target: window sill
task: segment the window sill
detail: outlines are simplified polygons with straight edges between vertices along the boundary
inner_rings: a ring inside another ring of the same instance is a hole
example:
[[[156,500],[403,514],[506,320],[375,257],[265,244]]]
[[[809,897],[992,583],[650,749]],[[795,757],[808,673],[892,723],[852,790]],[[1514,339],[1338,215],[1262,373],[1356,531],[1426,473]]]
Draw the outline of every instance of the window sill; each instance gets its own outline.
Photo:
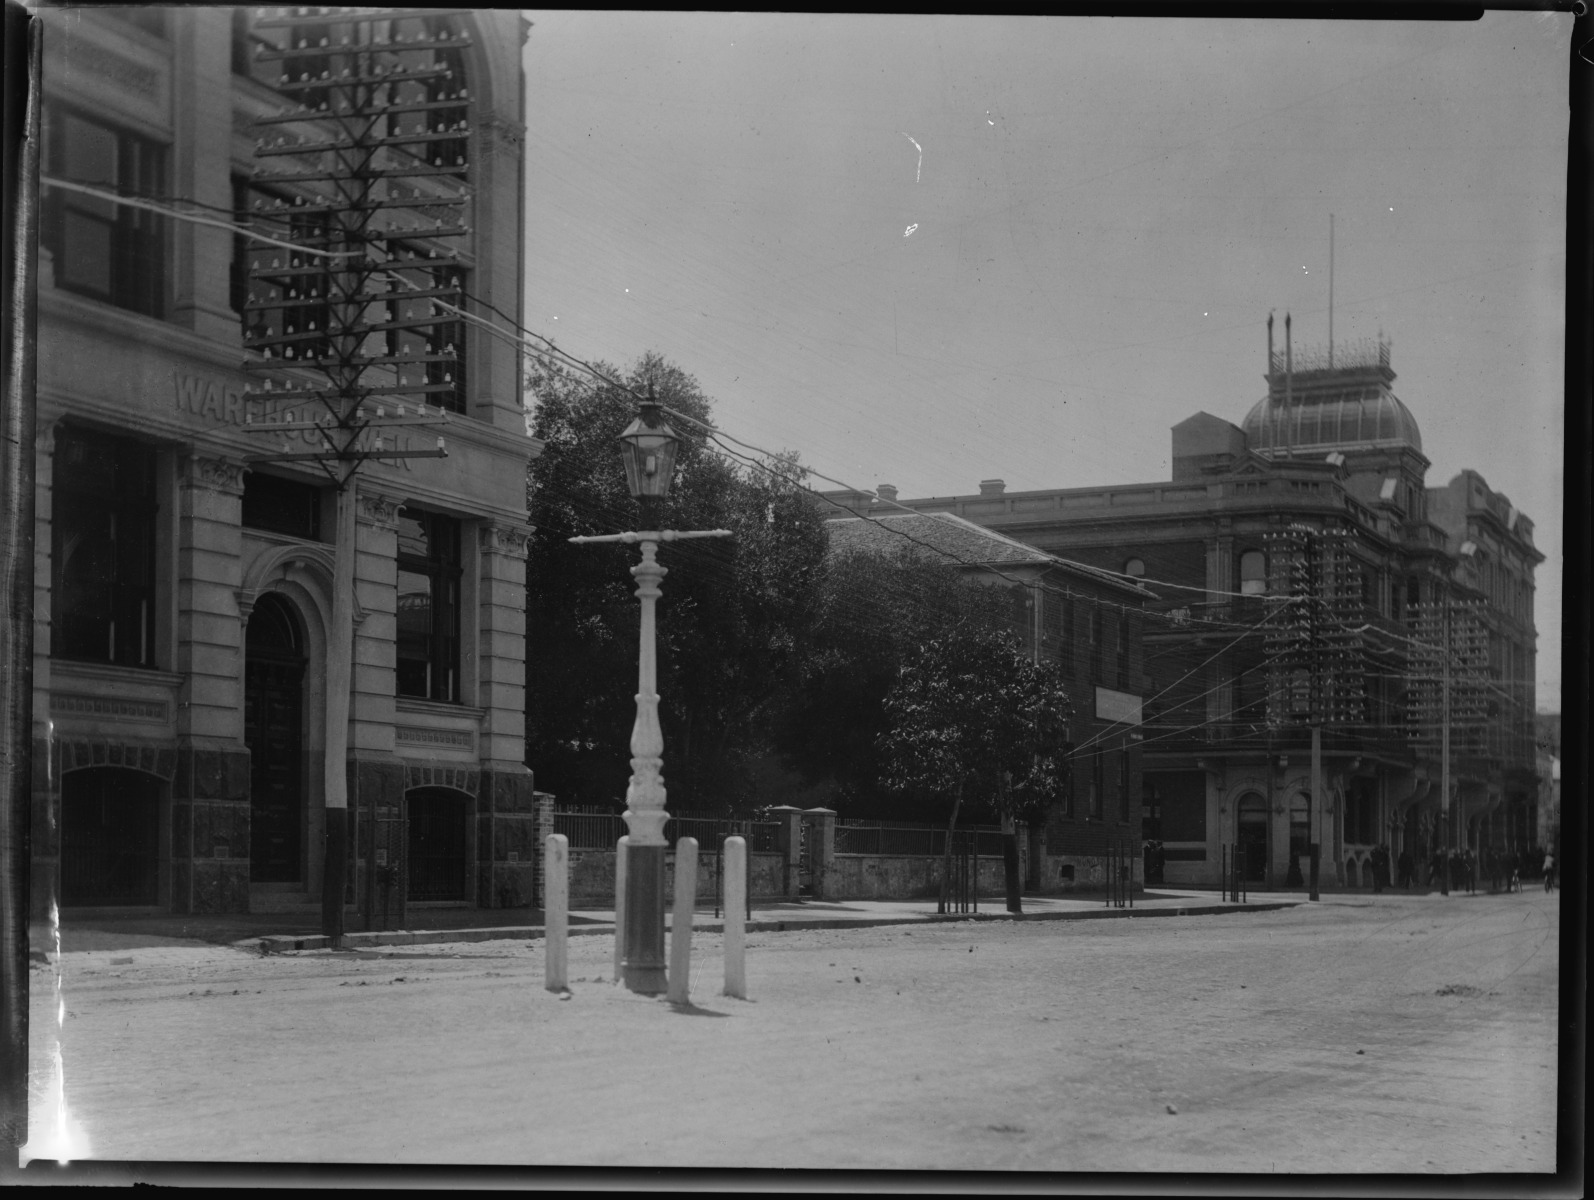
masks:
[[[438,701],[401,695],[396,697],[396,708],[398,712],[445,717],[466,718],[478,721],[486,716],[487,710],[454,702]]]
[[[50,660],[52,675],[57,678],[72,677],[109,682],[132,682],[157,685],[176,686],[182,683],[185,678],[182,674],[164,671],[157,668],[136,667],[62,658],[52,656]]]

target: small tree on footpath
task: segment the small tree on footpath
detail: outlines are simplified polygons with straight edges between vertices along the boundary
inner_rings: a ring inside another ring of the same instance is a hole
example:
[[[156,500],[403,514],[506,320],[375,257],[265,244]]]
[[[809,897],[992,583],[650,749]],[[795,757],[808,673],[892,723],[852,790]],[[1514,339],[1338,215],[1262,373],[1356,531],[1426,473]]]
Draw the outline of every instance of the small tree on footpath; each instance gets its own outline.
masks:
[[[904,664],[884,704],[888,725],[880,740],[884,767],[883,783],[896,790],[951,797],[951,813],[943,859],[940,911],[946,912],[949,896],[951,851],[958,813],[967,792],[978,789],[991,797],[1002,821],[1007,910],[1021,911],[1015,819],[1038,817],[1062,792],[1066,782],[1068,723],[1073,711],[1061,672],[1055,661],[1034,662],[1011,631],[965,621],[919,647]]]
[[[784,766],[807,785],[827,784],[832,807],[875,817],[916,815],[905,795],[890,802],[882,793],[881,738],[888,725],[883,706],[904,664],[915,650],[965,621],[1001,628],[1011,620],[1012,605],[1007,590],[972,582],[908,547],[897,555],[855,551],[830,556],[815,582],[808,621],[794,655],[794,667],[772,728],[772,743]]]

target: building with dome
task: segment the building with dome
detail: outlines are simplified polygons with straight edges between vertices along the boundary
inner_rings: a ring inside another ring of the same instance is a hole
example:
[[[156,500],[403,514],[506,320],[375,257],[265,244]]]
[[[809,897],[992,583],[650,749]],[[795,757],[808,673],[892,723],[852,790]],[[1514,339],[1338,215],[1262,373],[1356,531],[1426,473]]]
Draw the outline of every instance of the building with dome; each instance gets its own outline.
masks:
[[[1233,858],[1255,889],[1302,885],[1312,843],[1319,845],[1323,886],[1370,887],[1377,848],[1426,864],[1441,846],[1517,854],[1535,842],[1533,570],[1544,557],[1534,548],[1532,522],[1472,469],[1431,488],[1417,420],[1396,394],[1388,340],[1277,352],[1270,321],[1265,393],[1238,424],[1201,411],[1172,427],[1172,479],[1110,487],[1007,492],[1001,480],[982,481],[977,494],[900,501],[920,512],[951,512],[1056,556],[1145,582],[1159,598],[1146,604],[1143,674],[1125,688],[1146,697],[1140,719],[1143,837],[1160,844],[1165,882],[1216,884]],[[1322,795],[1312,796],[1312,729],[1320,738]]]

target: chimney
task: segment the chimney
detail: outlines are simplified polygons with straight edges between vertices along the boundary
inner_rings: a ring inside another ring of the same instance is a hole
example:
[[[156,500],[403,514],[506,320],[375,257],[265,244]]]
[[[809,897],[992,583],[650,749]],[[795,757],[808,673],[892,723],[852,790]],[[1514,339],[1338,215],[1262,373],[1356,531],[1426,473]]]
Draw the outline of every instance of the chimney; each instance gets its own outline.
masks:
[[[1293,369],[1292,365],[1291,316],[1287,310],[1285,321],[1285,359],[1286,363],[1284,417],[1284,457],[1291,457],[1293,433],[1290,423],[1293,416],[1292,381]]]
[[[1274,375],[1274,314],[1270,311],[1267,321],[1267,369],[1266,376],[1269,386],[1269,394],[1271,398]]]
[[[979,486],[981,496],[989,497],[1003,494],[1005,487],[1005,481],[1001,479],[990,479],[980,481]]]
[[[887,484],[881,484],[877,486],[876,492],[880,500],[890,502],[896,502],[898,495],[898,490],[895,485]]]

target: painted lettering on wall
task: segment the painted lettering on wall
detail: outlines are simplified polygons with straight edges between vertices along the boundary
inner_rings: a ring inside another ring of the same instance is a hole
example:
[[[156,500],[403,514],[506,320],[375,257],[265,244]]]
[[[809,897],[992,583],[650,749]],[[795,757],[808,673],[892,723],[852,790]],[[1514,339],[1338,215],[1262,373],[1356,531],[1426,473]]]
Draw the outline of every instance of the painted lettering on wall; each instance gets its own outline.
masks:
[[[247,423],[265,423],[272,420],[316,419],[327,411],[319,402],[311,401],[297,408],[285,401],[268,401],[225,386],[215,380],[188,374],[174,372],[174,408],[180,412],[217,423],[241,426]],[[280,431],[278,436],[294,443],[293,450],[319,450],[325,445],[320,435],[314,430]],[[386,433],[385,438],[392,448],[405,451],[412,448],[409,436]],[[405,470],[413,470],[410,459],[389,460]],[[367,445],[376,434],[368,430],[364,439]]]

